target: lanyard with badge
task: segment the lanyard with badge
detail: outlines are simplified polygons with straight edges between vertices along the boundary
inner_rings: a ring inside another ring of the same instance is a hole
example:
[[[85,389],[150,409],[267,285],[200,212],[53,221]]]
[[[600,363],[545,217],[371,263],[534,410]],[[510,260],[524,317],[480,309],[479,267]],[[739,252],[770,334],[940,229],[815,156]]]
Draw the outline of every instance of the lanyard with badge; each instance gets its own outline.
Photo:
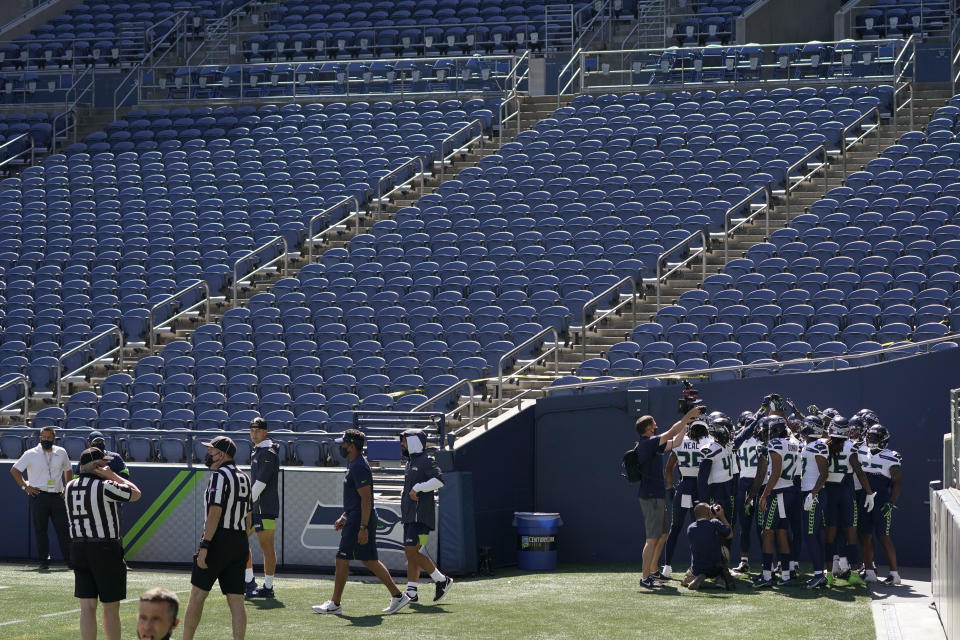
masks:
[[[42,452],[48,470],[47,489],[48,492],[56,492],[56,488],[57,482],[52,470],[51,462],[56,453],[52,451],[49,455],[45,452]]]

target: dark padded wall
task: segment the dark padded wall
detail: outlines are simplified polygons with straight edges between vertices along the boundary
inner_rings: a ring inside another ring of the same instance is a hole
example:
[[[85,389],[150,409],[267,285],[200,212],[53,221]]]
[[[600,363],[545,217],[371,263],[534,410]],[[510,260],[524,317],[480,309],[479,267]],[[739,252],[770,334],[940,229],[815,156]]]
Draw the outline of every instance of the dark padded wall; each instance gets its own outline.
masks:
[[[477,547],[491,547],[494,565],[516,564],[516,537],[512,522],[514,511],[534,511],[533,408],[528,408],[491,430],[457,448],[455,455],[455,466],[458,471],[472,471]]]
[[[949,430],[949,388],[960,386],[960,350],[951,350],[853,370],[786,375],[719,383],[696,383],[711,410],[720,409],[735,417],[743,409],[755,409],[764,395],[773,391],[793,398],[801,408],[813,402],[822,407],[832,406],[848,415],[863,407],[874,408],[893,435],[890,445],[903,454],[905,486],[894,521],[894,536],[902,564],[916,566],[929,564],[929,525],[927,483],[941,476],[942,434]],[[643,535],[635,488],[619,476],[619,459],[636,438],[632,418],[628,416],[626,393],[614,392],[543,399],[536,406],[534,465],[535,508],[540,511],[559,511],[564,521],[558,544],[561,562],[639,561]],[[677,384],[649,391],[650,410],[663,431],[676,420]],[[500,426],[476,441],[495,435]],[[475,476],[475,488],[483,482]],[[682,544],[676,559],[681,562]]]

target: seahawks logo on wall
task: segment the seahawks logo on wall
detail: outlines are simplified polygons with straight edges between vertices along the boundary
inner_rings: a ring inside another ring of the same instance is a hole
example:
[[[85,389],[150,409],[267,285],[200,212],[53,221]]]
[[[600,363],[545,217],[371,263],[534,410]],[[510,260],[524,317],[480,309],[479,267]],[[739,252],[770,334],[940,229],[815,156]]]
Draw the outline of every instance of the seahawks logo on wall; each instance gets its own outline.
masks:
[[[305,548],[314,549],[328,549],[335,550],[339,548],[341,533],[333,529],[333,524],[343,512],[342,506],[322,504],[318,501],[309,520],[305,525],[301,535],[301,543]],[[377,504],[376,509],[378,517],[377,534],[377,548],[382,551],[396,551],[403,552],[402,527],[399,506]]]

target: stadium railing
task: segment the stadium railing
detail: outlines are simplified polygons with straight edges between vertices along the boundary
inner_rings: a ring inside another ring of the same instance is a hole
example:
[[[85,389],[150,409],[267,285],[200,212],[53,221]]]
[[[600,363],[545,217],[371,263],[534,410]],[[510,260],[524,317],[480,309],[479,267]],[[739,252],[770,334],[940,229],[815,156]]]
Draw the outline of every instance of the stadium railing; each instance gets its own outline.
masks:
[[[488,55],[376,59],[326,62],[229,64],[186,66],[142,65],[130,73],[135,74],[136,100],[137,104],[166,103],[172,100],[208,105],[233,104],[239,101],[254,103],[259,101],[272,102],[286,98],[301,100],[339,99],[353,97],[365,99],[400,99],[444,95],[453,96],[497,93],[502,95],[518,89],[527,77],[525,53],[517,55]]]
[[[664,90],[727,88],[742,89],[765,86],[803,86],[857,84],[869,85],[892,84],[898,89],[914,80],[917,40],[910,38],[861,41],[812,42],[669,48],[590,51],[577,49],[558,75],[558,96],[591,93],[619,92],[649,88]],[[803,52],[808,45],[815,50]]]
[[[706,277],[706,255],[711,249],[709,230],[709,224],[703,229],[697,230],[664,251],[657,259],[655,280],[656,304],[658,309],[660,305],[661,293],[661,284],[665,283],[666,279],[699,257],[701,261],[701,281]],[[700,245],[679,263],[668,262],[669,258],[678,251],[693,244],[699,240]],[[584,343],[583,353],[586,357],[586,348]],[[636,316],[634,310],[634,325]]]
[[[586,358],[586,335],[589,330],[601,322],[610,315],[617,312],[631,302],[632,323],[637,324],[637,314],[636,310],[638,299],[637,280],[631,276],[626,276],[584,303],[581,312],[581,323],[579,327],[570,327],[571,333],[579,333],[583,357]],[[625,298],[619,294],[616,302],[610,308],[602,310],[588,323],[588,310],[595,309],[602,302],[610,299],[612,294],[622,291],[624,285],[630,285],[631,293]],[[674,251],[684,246],[689,238],[674,246],[670,251]],[[697,238],[701,234],[695,233],[690,235]],[[660,264],[660,260],[658,260],[658,271]],[[642,289],[640,295],[644,297]]]
[[[109,358],[116,356],[118,369],[123,370],[124,354],[124,337],[123,332],[118,326],[114,326],[91,338],[63,352],[59,357],[56,369],[56,379],[54,389],[54,397],[58,405],[62,399],[63,383],[72,377],[76,376],[95,364],[100,363]],[[117,344],[113,347],[91,359],[87,362],[65,374],[63,370],[65,361],[70,357],[89,349],[113,334],[117,334]]]
[[[617,390],[627,388],[644,388],[631,383],[654,379],[665,380],[677,380],[690,377],[708,377],[712,374],[724,372],[735,372],[738,378],[744,378],[746,372],[756,369],[764,369],[767,373],[776,374],[782,368],[799,363],[809,363],[815,365],[823,363],[831,363],[832,367],[817,369],[835,371],[839,368],[865,366],[876,362],[855,364],[856,361],[873,360],[879,362],[928,353],[936,344],[960,341],[960,333],[952,333],[932,339],[918,342],[904,342],[882,347],[874,351],[852,354],[814,358],[801,358],[783,361],[770,361],[732,366],[685,370],[662,374],[655,374],[590,381],[548,387],[538,390],[548,395],[561,391],[581,391],[591,388],[599,390]],[[913,351],[901,356],[894,355],[905,351]],[[846,365],[839,365],[842,360]]]
[[[0,383],[0,391],[16,386],[22,386],[23,390],[23,396],[4,406],[0,407],[0,414],[5,415],[9,415],[14,408],[19,406],[21,414],[26,421],[29,412],[29,380],[26,375],[19,374],[15,374]]]

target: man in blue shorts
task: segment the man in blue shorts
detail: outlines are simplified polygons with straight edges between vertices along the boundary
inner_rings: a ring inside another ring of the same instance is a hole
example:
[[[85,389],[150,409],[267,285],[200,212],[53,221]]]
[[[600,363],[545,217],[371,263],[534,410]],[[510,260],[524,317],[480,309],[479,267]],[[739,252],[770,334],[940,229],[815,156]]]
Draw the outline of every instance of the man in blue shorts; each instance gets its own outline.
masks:
[[[408,459],[401,501],[401,508],[403,527],[404,549],[407,561],[407,585],[406,594],[412,603],[418,602],[418,583],[421,569],[427,572],[436,585],[433,603],[438,602],[445,596],[453,582],[452,578],[445,576],[425,553],[425,546],[430,532],[436,527],[435,494],[443,485],[441,472],[435,460],[425,450],[427,442],[426,433],[420,429],[407,429],[400,436],[400,440],[403,456]]]
[[[385,566],[378,558],[376,543],[377,515],[373,505],[373,476],[368,462],[362,454],[365,441],[364,433],[356,429],[349,429],[334,441],[340,445],[340,453],[348,462],[348,470],[344,477],[343,500],[344,512],[334,523],[334,529],[341,532],[341,541],[336,555],[333,597],[323,604],[312,606],[313,611],[319,614],[342,615],[341,598],[349,573],[350,560],[359,560],[387,587],[392,597],[390,603],[382,612],[391,615],[410,603],[410,598],[398,589]]]

